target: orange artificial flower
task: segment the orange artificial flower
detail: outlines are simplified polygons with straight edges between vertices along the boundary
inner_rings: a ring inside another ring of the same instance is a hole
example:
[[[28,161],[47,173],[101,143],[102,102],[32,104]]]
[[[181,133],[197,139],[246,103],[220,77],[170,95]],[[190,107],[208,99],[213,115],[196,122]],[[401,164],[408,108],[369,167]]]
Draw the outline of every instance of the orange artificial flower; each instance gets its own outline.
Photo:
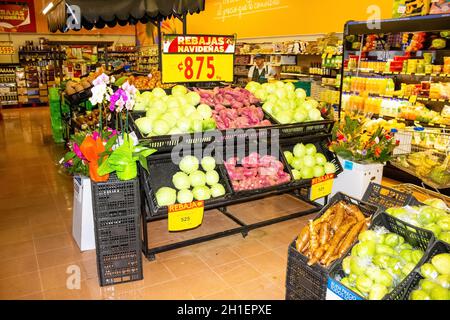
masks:
[[[109,178],[109,174],[104,175],[100,177],[97,172],[98,167],[98,161],[100,158],[99,154],[105,151],[102,139],[98,136],[96,140],[91,136],[86,136],[86,137],[80,147],[81,151],[87,160],[89,169],[90,177],[94,182],[106,182]]]

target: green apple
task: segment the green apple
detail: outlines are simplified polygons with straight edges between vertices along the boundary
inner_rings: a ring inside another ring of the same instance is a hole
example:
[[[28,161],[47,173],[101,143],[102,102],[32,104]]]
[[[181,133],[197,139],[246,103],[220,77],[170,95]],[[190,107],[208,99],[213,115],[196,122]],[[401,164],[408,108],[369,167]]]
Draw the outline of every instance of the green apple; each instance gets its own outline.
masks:
[[[354,247],[358,246],[357,247],[357,255],[360,257],[371,257],[375,254],[376,250],[376,243],[373,241],[364,241],[359,243]]]
[[[422,258],[424,254],[425,253],[421,250],[417,249],[415,250],[413,250],[411,254],[411,262],[418,264]]]
[[[428,293],[431,292],[432,289],[438,285],[437,283],[432,280],[428,279],[421,279],[419,283],[421,289]]]
[[[303,166],[303,159],[298,157],[294,157],[291,161],[290,165],[295,169],[300,170]]]
[[[382,244],[378,244],[376,247],[376,253],[379,254],[389,255],[393,256],[396,255],[396,251],[390,246]]]
[[[369,294],[369,300],[382,300],[384,296],[388,293],[388,291],[387,287],[381,284],[375,283],[371,288]]]
[[[394,233],[390,233],[386,235],[384,239],[384,244],[389,246],[391,247],[395,247],[404,243],[404,238]]]
[[[414,250],[407,249],[405,249],[400,251],[400,257],[404,260],[408,262],[412,262],[412,258],[411,255],[413,251]]]
[[[410,300],[431,300],[430,296],[424,291],[422,290],[415,290],[411,293],[410,298]]]
[[[368,276],[364,275],[360,275],[356,281],[356,288],[362,292],[366,293],[370,292],[373,282]]]
[[[288,164],[291,164],[292,161],[294,157],[295,156],[291,153],[293,152],[288,151],[284,151],[284,155]]]
[[[436,223],[440,223],[438,222],[434,223],[432,223],[424,226],[423,228],[427,230],[429,230],[437,237],[438,237],[442,230],[441,227]]]
[[[438,277],[439,275],[439,274],[435,267],[430,263],[426,263],[421,266],[420,271],[423,277],[430,279],[434,279]]]
[[[300,180],[301,178],[301,173],[300,171],[296,169],[292,169],[292,174],[295,180]]]
[[[435,286],[430,292],[430,296],[432,300],[448,300],[450,299],[448,290],[440,286]]]

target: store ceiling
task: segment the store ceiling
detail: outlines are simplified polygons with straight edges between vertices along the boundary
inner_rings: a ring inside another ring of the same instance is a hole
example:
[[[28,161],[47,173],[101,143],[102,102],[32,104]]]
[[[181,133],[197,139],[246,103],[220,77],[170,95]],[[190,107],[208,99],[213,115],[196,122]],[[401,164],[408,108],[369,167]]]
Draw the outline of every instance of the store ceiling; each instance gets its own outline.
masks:
[[[123,26],[128,24],[145,23],[152,21],[159,21],[172,16],[181,17],[184,15],[198,13],[204,10],[205,6],[205,0],[122,0],[118,1],[104,0],[66,0],[58,4],[48,15],[49,30],[52,32],[60,31],[64,32],[68,30],[66,22],[68,13],[67,13],[65,4],[79,6],[81,15],[81,27],[89,30],[96,26],[96,28],[113,27],[119,25]]]

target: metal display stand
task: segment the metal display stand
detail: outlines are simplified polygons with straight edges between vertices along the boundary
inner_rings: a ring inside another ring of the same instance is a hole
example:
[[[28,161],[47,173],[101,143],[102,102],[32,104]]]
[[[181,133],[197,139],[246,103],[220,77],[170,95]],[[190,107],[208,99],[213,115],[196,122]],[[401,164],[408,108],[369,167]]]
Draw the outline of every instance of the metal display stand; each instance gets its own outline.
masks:
[[[146,199],[146,193],[141,186],[141,205],[143,233],[143,253],[150,261],[155,260],[155,255],[159,253],[184,247],[241,233],[245,238],[251,230],[293,219],[318,212],[323,206],[306,198],[302,190],[309,192],[309,187],[300,188],[297,186],[290,186],[280,187],[278,190],[257,194],[253,196],[239,197],[232,199],[226,200],[219,204],[209,207],[208,210],[212,209],[216,209],[226,217],[238,225],[237,227],[198,237],[169,244],[150,248],[149,246],[148,225],[152,222],[160,220],[167,219],[167,216],[160,216],[152,217],[148,215],[148,207]],[[297,199],[313,206],[313,208],[301,211],[270,219],[248,224],[244,222],[229,211],[228,207],[232,205],[258,200],[272,196],[282,194],[289,194]],[[205,218],[206,220],[209,212],[205,211]],[[325,205],[329,198],[325,197]]]
[[[231,191],[230,195],[221,200],[211,203],[205,202],[205,208],[204,219],[207,220],[209,215],[208,210],[217,209],[219,213],[234,223],[236,227],[231,227],[221,231],[154,247],[150,247],[149,225],[153,222],[168,219],[168,214],[159,210],[154,206],[155,200],[153,197],[153,192],[147,184],[148,177],[141,167],[140,172],[141,206],[143,242],[142,246],[144,255],[150,260],[154,260],[156,254],[236,234],[241,234],[245,238],[251,230],[267,226],[311,214],[320,211],[322,205],[308,199],[311,187],[311,179],[305,180],[295,180],[291,179],[290,183],[259,190],[261,191],[239,192],[235,192]],[[243,203],[263,199],[271,196],[287,194],[291,196],[295,199],[311,206],[303,210],[252,223],[247,223],[243,221],[229,208],[230,206]],[[326,131],[321,135],[317,133],[306,136],[293,136],[279,140],[279,146],[281,150],[287,146],[291,146],[293,141],[306,143],[309,142],[323,142],[330,138],[331,134]],[[342,172],[342,168],[336,156],[330,152],[327,153],[328,161],[332,161],[338,169],[335,174]],[[149,164],[154,159],[155,162],[158,158],[166,157],[169,152],[164,154],[157,154],[153,155],[148,158]],[[216,142],[214,147],[218,149],[225,147],[225,140],[219,143]],[[254,139],[266,142],[267,136],[260,135]],[[324,197],[324,204],[328,202],[328,197]],[[200,143],[203,151],[206,146]],[[305,126],[305,122],[297,126]]]

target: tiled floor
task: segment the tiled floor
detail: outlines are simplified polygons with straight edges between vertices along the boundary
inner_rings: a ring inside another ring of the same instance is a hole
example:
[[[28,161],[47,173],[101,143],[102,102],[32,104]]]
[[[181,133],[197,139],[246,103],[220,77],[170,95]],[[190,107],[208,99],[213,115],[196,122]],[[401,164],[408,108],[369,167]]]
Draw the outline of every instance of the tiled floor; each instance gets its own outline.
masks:
[[[287,248],[309,216],[251,231],[246,238],[236,235],[185,248],[159,254],[155,261],[150,262],[144,259],[144,280],[107,287],[98,287],[95,251],[80,252],[71,235],[72,221],[72,178],[63,174],[58,166],[58,161],[64,152],[63,147],[55,145],[52,141],[48,107],[3,110],[4,121],[0,121],[0,299],[284,299],[284,288]],[[239,205],[232,208],[246,222],[299,209],[303,204],[285,197]],[[153,224],[149,233],[153,245],[171,242],[174,238],[167,235],[165,221]],[[204,229],[209,231],[224,227],[223,216],[216,213],[218,220],[206,217]],[[80,274],[80,289],[72,289],[73,269]],[[200,228],[189,233],[196,235],[205,230]],[[187,234],[176,235],[185,239]]]

